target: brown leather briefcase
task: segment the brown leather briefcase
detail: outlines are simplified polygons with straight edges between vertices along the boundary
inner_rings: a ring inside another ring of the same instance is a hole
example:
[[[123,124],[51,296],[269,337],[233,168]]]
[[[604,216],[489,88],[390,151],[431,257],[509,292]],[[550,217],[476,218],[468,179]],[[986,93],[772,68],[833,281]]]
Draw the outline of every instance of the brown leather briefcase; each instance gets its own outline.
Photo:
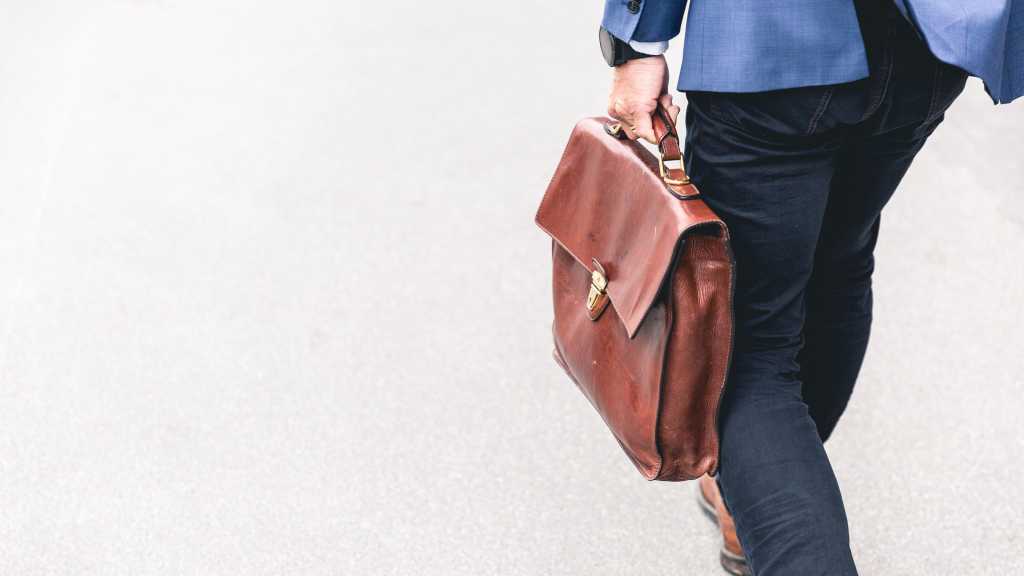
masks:
[[[679,138],[667,113],[659,108],[654,120],[661,158],[657,158],[640,144],[622,139],[621,128],[606,118],[588,118],[577,124],[537,213],[536,222],[553,240],[554,334],[556,359],[600,414],[630,459],[648,480],[689,480],[718,469],[717,413],[730,362],[733,331],[732,300],[734,268],[727,227],[707,206],[682,169]],[[678,161],[679,169],[666,165]]]

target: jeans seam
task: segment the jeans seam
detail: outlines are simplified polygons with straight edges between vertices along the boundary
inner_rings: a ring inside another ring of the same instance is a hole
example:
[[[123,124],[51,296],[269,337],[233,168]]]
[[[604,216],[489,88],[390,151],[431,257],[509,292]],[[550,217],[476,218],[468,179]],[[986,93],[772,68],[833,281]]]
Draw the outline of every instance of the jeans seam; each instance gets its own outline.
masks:
[[[934,117],[936,111],[939,93],[941,90],[943,71],[942,65],[936,60],[935,67],[935,72],[933,82],[932,94],[928,110],[925,119],[926,122],[930,120]]]
[[[885,80],[882,86],[882,90],[878,99],[866,117],[873,115],[883,104],[888,94],[888,90],[890,85],[894,66],[895,66],[891,55],[888,63]]]
[[[887,32],[883,48],[882,65],[884,69],[884,77],[882,81],[881,90],[877,99],[871,102],[861,118],[861,122],[865,121],[876,113],[882,106],[887,96],[893,73],[895,66],[895,58],[892,52],[894,44],[893,38],[895,31],[890,24]]]
[[[809,135],[813,134],[829,103],[836,87],[831,86],[824,94],[809,124],[806,134]]]

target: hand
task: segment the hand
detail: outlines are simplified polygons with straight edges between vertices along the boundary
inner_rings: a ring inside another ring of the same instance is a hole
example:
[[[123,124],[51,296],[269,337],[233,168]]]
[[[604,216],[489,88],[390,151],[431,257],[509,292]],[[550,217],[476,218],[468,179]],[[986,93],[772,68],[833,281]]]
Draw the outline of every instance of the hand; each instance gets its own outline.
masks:
[[[673,104],[672,98],[667,89],[669,76],[665,58],[659,55],[631,60],[614,68],[612,86],[608,106],[608,114],[613,118],[620,121],[627,136],[632,139],[642,138],[657,145],[652,123],[652,117],[659,101],[668,112],[674,124],[680,109]]]

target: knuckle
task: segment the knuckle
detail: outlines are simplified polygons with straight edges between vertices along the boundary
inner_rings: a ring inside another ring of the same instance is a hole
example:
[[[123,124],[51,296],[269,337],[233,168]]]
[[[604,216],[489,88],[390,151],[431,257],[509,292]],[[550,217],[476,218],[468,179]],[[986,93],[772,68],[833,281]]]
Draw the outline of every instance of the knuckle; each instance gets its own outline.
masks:
[[[621,118],[624,112],[624,109],[622,101],[620,98],[615,97],[609,102],[608,107],[608,113],[612,116],[616,118]]]

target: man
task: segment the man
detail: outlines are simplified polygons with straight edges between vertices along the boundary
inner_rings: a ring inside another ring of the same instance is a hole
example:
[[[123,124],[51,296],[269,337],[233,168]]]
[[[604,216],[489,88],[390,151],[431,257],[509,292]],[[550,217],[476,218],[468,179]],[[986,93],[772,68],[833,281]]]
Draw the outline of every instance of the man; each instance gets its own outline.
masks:
[[[1024,9],[1013,8],[1010,0],[979,0],[969,3],[926,0],[692,0],[678,88],[687,94],[685,169],[706,200],[730,227],[737,268],[735,349],[720,418],[720,470],[715,479],[701,478],[700,496],[723,530],[722,564],[730,573],[763,576],[856,575],[841,494],[823,446],[847,404],[865,353],[871,324],[873,251],[880,226],[880,214],[916,155],[964,86],[968,73],[982,78],[994,102],[1008,102],[1024,92]],[[614,72],[608,114],[621,121],[629,137],[655,141],[650,116],[660,103],[674,119],[679,111],[668,92],[669,73],[662,53],[680,28],[686,0],[607,0],[601,30],[602,49]]]

